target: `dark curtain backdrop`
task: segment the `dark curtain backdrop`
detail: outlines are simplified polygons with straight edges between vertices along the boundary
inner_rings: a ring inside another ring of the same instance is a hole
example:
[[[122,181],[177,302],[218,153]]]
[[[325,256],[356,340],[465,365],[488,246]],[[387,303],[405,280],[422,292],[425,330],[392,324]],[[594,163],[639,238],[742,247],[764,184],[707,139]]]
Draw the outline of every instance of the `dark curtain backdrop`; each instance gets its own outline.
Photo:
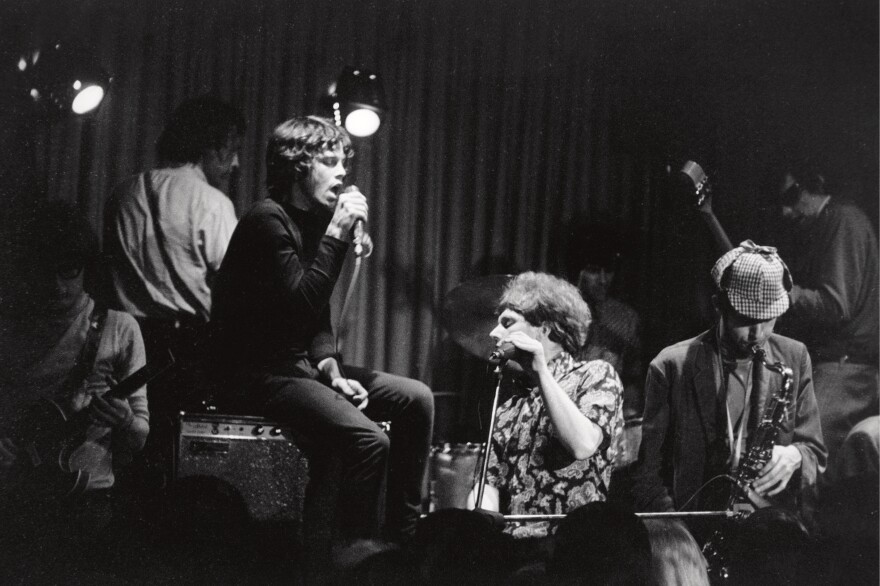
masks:
[[[621,228],[629,249],[617,283],[618,295],[637,307],[645,319],[646,353],[699,331],[706,323],[704,284],[714,254],[698,218],[670,192],[668,176],[686,158],[696,158],[718,172],[718,210],[735,241],[753,234],[772,234],[770,213],[757,179],[764,157],[782,142],[818,141],[837,164],[843,161],[851,192],[876,211],[877,146],[876,3],[852,2],[819,9],[808,3],[745,2],[741,8],[694,2],[527,2],[519,0],[295,0],[97,0],[73,2],[9,0],[2,6],[3,79],[14,81],[9,66],[16,51],[58,38],[84,38],[115,78],[106,102],[91,120],[49,122],[35,117],[28,105],[8,95],[2,117],[4,198],[11,202],[24,198],[29,184],[41,185],[49,196],[77,200],[100,230],[103,203],[116,181],[153,165],[153,145],[169,112],[185,98],[211,92],[240,106],[249,122],[241,154],[242,174],[229,191],[239,213],[264,195],[264,143],[273,126],[290,116],[317,113],[319,95],[346,64],[359,64],[381,73],[391,109],[375,137],[356,140],[355,182],[369,197],[376,252],[366,263],[353,314],[343,323],[345,355],[351,361],[434,382],[435,392],[490,394],[481,371],[449,342],[439,320],[444,295],[462,280],[490,272],[560,269],[560,255],[575,219],[604,220]]]

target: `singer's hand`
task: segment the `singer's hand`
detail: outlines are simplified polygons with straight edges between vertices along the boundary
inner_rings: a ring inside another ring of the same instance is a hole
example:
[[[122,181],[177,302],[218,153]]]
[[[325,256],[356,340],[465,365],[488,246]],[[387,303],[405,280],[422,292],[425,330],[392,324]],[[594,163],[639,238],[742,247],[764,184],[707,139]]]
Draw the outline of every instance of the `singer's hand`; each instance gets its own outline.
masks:
[[[363,254],[361,255],[365,258],[371,256],[374,247],[373,242],[369,234],[365,232],[362,237]]]
[[[529,336],[525,333],[521,331],[515,331],[510,333],[508,337],[501,341],[508,341],[521,350],[532,355],[532,362],[531,366],[533,371],[537,372],[542,368],[546,367],[546,360],[543,345],[537,340]]]
[[[358,381],[353,379],[348,379],[341,377],[336,377],[331,382],[331,386],[342,394],[360,410],[365,409],[368,403],[368,393]]]
[[[361,220],[366,223],[368,219],[368,206],[366,198],[355,186],[348,186],[339,196],[333,215],[326,231],[327,235],[346,242],[351,242],[352,236],[352,228],[357,220]]]

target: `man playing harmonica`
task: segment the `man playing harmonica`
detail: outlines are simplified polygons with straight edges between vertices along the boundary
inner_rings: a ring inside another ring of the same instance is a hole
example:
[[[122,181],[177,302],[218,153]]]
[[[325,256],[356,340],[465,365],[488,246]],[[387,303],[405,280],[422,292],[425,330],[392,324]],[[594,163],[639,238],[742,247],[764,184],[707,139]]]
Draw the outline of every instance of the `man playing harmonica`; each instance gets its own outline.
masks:
[[[606,500],[610,479],[614,440],[623,430],[621,381],[611,365],[601,360],[580,363],[573,357],[583,345],[591,319],[590,312],[576,287],[551,275],[529,272],[516,276],[506,287],[499,306],[498,324],[490,334],[500,349],[509,344],[515,348],[514,357],[524,368],[529,381],[499,408],[489,454],[489,463],[482,508],[510,514],[563,514],[588,502]],[[546,534],[548,523],[530,523],[521,527],[507,526],[515,536]]]

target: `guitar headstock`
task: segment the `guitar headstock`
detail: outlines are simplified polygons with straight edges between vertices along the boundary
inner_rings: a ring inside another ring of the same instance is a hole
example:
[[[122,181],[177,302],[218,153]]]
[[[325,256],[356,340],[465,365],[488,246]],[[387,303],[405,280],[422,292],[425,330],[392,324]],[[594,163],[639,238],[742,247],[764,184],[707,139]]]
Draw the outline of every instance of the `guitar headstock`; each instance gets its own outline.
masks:
[[[707,198],[711,197],[711,186],[708,176],[703,169],[698,163],[688,160],[682,168],[680,172],[690,179],[694,186],[696,198],[696,206],[699,207],[703,205]]]

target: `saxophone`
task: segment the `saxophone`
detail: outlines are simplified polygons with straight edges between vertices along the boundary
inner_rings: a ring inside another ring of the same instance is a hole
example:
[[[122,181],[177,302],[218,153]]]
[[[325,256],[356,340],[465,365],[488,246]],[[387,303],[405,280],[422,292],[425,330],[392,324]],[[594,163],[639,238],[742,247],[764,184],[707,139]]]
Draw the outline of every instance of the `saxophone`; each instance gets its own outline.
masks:
[[[768,401],[761,419],[750,439],[749,448],[739,465],[733,477],[735,488],[732,492],[728,503],[728,510],[733,510],[734,505],[745,499],[757,508],[768,507],[770,503],[751,489],[751,485],[772,456],[773,449],[778,439],[779,432],[788,416],[788,407],[792,401],[793,370],[780,361],[769,365],[766,359],[766,352],[759,344],[752,344],[749,351],[767,369],[782,375],[782,387]]]
[[[782,378],[781,389],[769,399],[761,419],[750,439],[749,448],[734,474],[729,478],[735,483],[728,502],[727,510],[732,511],[738,503],[747,502],[756,508],[763,508],[771,505],[770,501],[759,495],[750,486],[772,456],[773,448],[776,444],[780,430],[788,415],[788,407],[792,401],[793,370],[780,361],[769,365],[766,359],[766,352],[759,344],[752,344],[749,349],[754,358],[761,362],[764,368],[780,374]],[[724,584],[730,576],[727,564],[729,547],[723,527],[716,530],[702,550],[707,563],[711,584]]]

